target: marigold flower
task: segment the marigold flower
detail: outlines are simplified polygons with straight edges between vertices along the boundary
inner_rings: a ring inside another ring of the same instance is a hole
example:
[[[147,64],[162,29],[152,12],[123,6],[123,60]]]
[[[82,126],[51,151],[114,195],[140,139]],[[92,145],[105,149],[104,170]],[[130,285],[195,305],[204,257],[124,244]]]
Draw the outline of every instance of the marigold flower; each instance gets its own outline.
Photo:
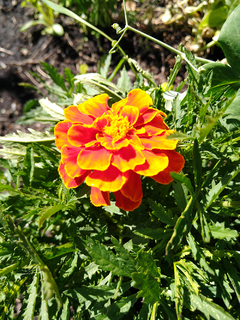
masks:
[[[64,111],[66,120],[58,123],[55,128],[56,145],[61,152],[61,162],[59,168],[59,172],[64,184],[68,188],[75,188],[84,182],[91,187],[90,199],[95,206],[103,206],[110,205],[109,192],[113,192],[116,199],[116,206],[130,212],[141,204],[143,194],[140,175],[148,176],[162,184],[169,184],[172,180],[170,171],[180,172],[184,165],[184,158],[175,150],[178,140],[168,140],[167,136],[173,132],[165,123],[162,117],[167,117],[163,112],[151,107],[153,103],[151,97],[145,92],[139,89],[134,89],[129,93],[127,98],[113,104],[111,109],[108,105],[108,94],[102,94],[88,100],[77,106],[69,106]]]

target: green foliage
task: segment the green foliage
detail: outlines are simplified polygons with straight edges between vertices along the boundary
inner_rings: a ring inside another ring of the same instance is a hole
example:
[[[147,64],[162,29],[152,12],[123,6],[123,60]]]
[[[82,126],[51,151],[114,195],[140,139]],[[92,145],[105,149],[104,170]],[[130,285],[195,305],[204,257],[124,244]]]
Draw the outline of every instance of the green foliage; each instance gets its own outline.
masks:
[[[57,320],[80,319],[133,320],[158,319],[239,319],[240,309],[240,277],[239,230],[240,186],[239,91],[229,89],[229,82],[221,82],[220,72],[228,78],[230,68],[238,75],[238,69],[233,67],[238,61],[236,40],[228,39],[231,45],[227,46],[227,27],[223,28],[220,41],[230,65],[227,72],[216,63],[206,66],[207,73],[200,73],[194,56],[185,49],[188,73],[186,96],[181,100],[176,97],[172,102],[172,110],[167,112],[166,123],[178,132],[172,134],[168,139],[179,138],[178,151],[185,157],[185,167],[181,173],[172,173],[173,182],[168,185],[162,185],[147,177],[142,179],[144,197],[141,206],[131,213],[118,209],[113,201],[109,207],[95,207],[90,204],[88,187],[83,184],[75,189],[66,189],[62,183],[58,171],[60,155],[54,143],[54,137],[50,130],[44,133],[31,130],[27,133],[21,132],[0,138],[2,144],[0,165],[0,319],[50,319]],[[111,59],[109,55],[97,74],[75,76],[67,68],[62,76],[51,66],[43,64],[44,69],[51,77],[54,85],[45,85],[51,98],[41,99],[38,105],[33,100],[24,107],[29,120],[36,121],[37,108],[50,119],[51,126],[63,118],[63,106],[80,103],[89,97],[102,92],[109,93],[112,102],[122,99],[134,87],[140,88],[152,95],[154,107],[163,108],[163,92],[154,82],[151,76],[139,67],[135,61],[129,58],[123,59],[137,72],[136,83],[131,83],[122,60],[107,79]],[[173,84],[181,63],[178,57],[170,76],[169,83]],[[14,316],[15,298],[21,298],[22,306],[18,317]],[[239,26],[237,15],[233,12],[232,25]],[[111,81],[117,73],[119,77],[116,85]],[[44,82],[37,74],[37,80]],[[220,73],[215,77],[214,71]],[[54,98],[55,103],[49,102]]]

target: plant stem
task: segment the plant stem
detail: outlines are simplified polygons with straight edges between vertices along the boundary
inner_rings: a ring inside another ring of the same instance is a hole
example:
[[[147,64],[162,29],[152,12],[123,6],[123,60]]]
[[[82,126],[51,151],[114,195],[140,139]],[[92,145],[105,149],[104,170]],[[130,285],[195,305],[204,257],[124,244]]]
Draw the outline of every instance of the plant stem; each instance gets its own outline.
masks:
[[[156,318],[157,310],[158,306],[158,302],[155,302],[153,306],[152,312],[151,315],[150,320],[155,320]]]

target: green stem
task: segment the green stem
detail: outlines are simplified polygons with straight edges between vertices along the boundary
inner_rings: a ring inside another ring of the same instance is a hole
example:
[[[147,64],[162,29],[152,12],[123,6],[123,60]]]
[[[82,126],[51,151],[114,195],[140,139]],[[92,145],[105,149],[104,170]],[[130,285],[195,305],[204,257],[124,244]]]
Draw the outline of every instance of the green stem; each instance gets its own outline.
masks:
[[[118,296],[119,290],[121,286],[123,277],[121,276],[120,275],[119,279],[116,289],[116,290],[114,294],[113,299],[116,300]]]
[[[152,312],[151,315],[150,320],[155,320],[156,318],[157,310],[158,306],[158,302],[155,302],[153,306]]]
[[[112,73],[109,77],[108,80],[111,81],[112,81],[112,80],[121,67],[124,62],[125,62],[126,58],[124,57],[123,57],[118,64]]]

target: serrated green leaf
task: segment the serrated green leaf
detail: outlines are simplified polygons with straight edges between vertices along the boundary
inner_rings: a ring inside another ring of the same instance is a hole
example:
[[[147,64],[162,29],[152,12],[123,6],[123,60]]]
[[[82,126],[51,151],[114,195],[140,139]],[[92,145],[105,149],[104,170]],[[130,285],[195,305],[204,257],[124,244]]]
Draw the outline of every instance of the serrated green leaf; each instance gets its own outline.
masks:
[[[177,75],[178,75],[178,73],[182,66],[182,59],[179,54],[175,58],[175,64],[173,68],[174,69],[170,69],[170,74],[168,78],[168,85],[166,89],[166,91],[168,91],[172,85],[173,85]]]
[[[194,190],[192,186],[191,181],[182,173],[170,172],[171,175],[173,179],[179,182],[180,183],[186,184],[185,185],[189,191],[192,196],[194,197],[195,195]]]
[[[104,66],[100,67],[100,75],[104,77],[106,80],[107,78],[108,71],[111,63],[112,54],[108,54],[104,62]]]
[[[49,101],[48,98],[44,98],[46,99],[40,99],[39,102],[43,109],[55,119],[56,119],[56,121],[64,120],[65,118],[64,113],[62,108],[56,104]]]
[[[178,219],[174,227],[174,231],[166,247],[166,255],[168,252],[168,250],[173,248],[181,242],[185,231],[187,234],[190,230],[192,225],[192,221],[193,217],[192,218],[193,202],[193,198],[192,196],[189,200],[185,209],[182,213],[180,217]]]
[[[27,305],[25,311],[23,315],[23,320],[32,320],[34,316],[36,301],[38,294],[39,277],[39,273],[37,271],[36,274],[35,274],[32,282],[28,288],[29,298],[28,296]]]
[[[67,90],[64,81],[63,77],[59,75],[56,68],[50,65],[45,62],[41,62],[42,65],[45,70],[49,75],[56,85],[57,85],[63,90],[66,92],[67,92]]]
[[[42,297],[40,312],[39,316],[40,320],[50,320],[49,316],[48,307],[47,301],[45,300],[43,296]]]
[[[74,87],[74,76],[75,76],[69,68],[65,68],[64,71],[64,72],[66,79],[67,83],[68,81],[69,86],[69,90],[72,91]]]
[[[149,239],[159,240],[166,239],[170,237],[172,233],[172,230],[166,230],[162,228],[155,229],[149,228],[140,228],[142,229],[138,229],[134,230],[134,234],[138,235],[145,238],[151,238]]]
[[[134,282],[133,286],[140,290],[139,291],[136,297],[143,297],[145,302],[152,305],[160,299],[160,269],[156,267],[156,263],[153,258],[150,252],[145,252],[143,249],[138,252],[136,259],[138,267],[138,272],[132,272],[132,278]]]
[[[97,302],[105,301],[113,297],[115,293],[116,289],[116,285],[108,285],[88,286],[82,285],[81,288],[69,289],[65,291],[64,290],[64,294],[78,301],[79,304],[89,301],[99,301]]]
[[[57,212],[64,209],[67,206],[64,204],[55,204],[57,205],[50,206],[41,210],[39,213],[40,217],[39,218],[38,223],[39,229],[45,221],[47,219]]]
[[[209,319],[209,315],[210,316],[214,319],[219,320],[235,320],[228,312],[224,311],[224,309],[218,305],[214,303],[201,294],[197,295],[193,293],[190,292],[189,299],[190,297],[190,302],[191,306],[195,309],[197,309],[200,311]]]
[[[136,295],[131,295],[127,297],[123,297],[119,300],[113,303],[108,307],[105,310],[104,308],[104,313],[106,314],[99,314],[95,316],[94,315],[94,320],[107,320],[111,319],[118,320],[124,317],[134,305],[137,300]]]
[[[197,192],[199,191],[201,187],[202,169],[202,163],[201,156],[199,151],[199,147],[197,139],[195,139],[193,147],[193,163],[194,175],[194,179],[196,191]]]
[[[174,226],[175,222],[176,222],[174,218],[173,220],[173,217],[166,213],[164,209],[160,203],[157,204],[156,202],[149,198],[148,201],[152,210],[153,210],[153,214],[162,222],[167,224],[171,226]]]
[[[70,318],[70,306],[69,299],[67,298],[63,305],[62,314],[61,312],[60,320],[69,320]]]
[[[74,78],[76,83],[80,82],[81,83],[86,84],[92,87],[100,93],[107,93],[107,94],[115,99],[119,100],[120,99],[124,96],[124,92],[114,84],[100,75],[101,74],[93,73],[87,73],[89,74],[79,75]],[[116,92],[118,92],[123,96],[121,96]]]
[[[120,72],[120,76],[117,82],[117,86],[124,92],[126,93],[130,91],[132,86],[131,84],[131,80],[127,72],[125,67],[123,67],[123,68]]]
[[[15,263],[11,265],[4,268],[0,269],[0,277],[4,275],[9,273],[10,272],[11,272],[17,268],[19,267],[19,262],[18,262],[16,263]]]
[[[4,144],[9,143],[23,143],[23,144],[36,142],[37,143],[47,143],[56,141],[54,135],[48,132],[43,133],[38,131],[32,130],[34,129],[29,128],[28,130],[32,133],[27,133],[19,131],[18,130],[16,135],[16,133],[7,134],[6,136],[0,137],[0,143]]]
[[[114,245],[114,249],[119,256],[119,258],[127,264],[127,269],[130,271],[128,272],[132,272],[136,270],[135,263],[135,261],[127,249],[121,244],[120,244],[118,240],[112,236],[111,239],[111,240]]]
[[[216,239],[229,239],[238,237],[239,235],[238,231],[227,228],[225,228],[224,223],[215,222],[217,223],[214,225],[210,225],[209,228],[212,236]]]
[[[206,209],[213,204],[213,203],[216,199],[230,182],[235,178],[240,171],[240,165],[238,165],[235,169],[230,172],[226,172],[226,173],[219,183],[213,186],[211,190],[208,193],[206,197],[206,203],[205,207]],[[231,169],[230,167],[229,169]]]
[[[227,259],[222,259],[222,262],[225,268],[225,271],[233,287],[239,302],[240,302],[240,278],[237,272],[236,266],[234,265],[233,265],[232,261],[228,261]]]
[[[87,240],[86,244],[86,248],[94,262],[100,266],[103,270],[112,272],[112,274],[120,276],[125,276],[131,278],[131,270],[128,270],[128,265],[123,260],[119,259],[115,256],[113,252],[109,251],[104,245],[97,241],[96,240],[94,241],[88,237]]]

